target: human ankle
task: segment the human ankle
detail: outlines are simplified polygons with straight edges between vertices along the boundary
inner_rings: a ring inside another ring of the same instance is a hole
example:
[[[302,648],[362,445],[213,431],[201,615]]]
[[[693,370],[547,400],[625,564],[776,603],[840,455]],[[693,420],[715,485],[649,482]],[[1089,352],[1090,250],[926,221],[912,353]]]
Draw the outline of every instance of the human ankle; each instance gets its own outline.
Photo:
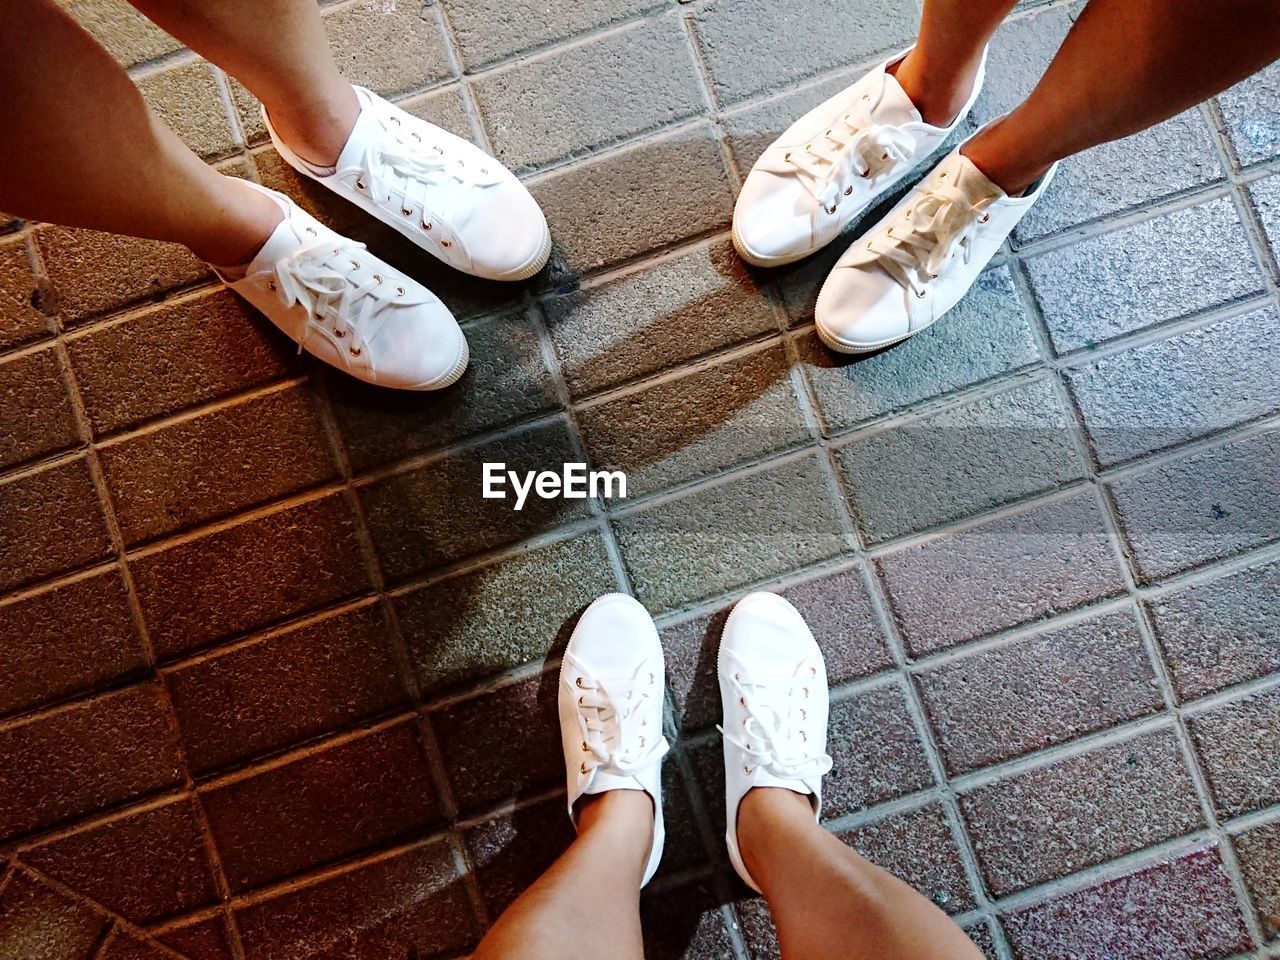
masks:
[[[941,127],[949,126],[963,109],[972,93],[981,61],[981,51],[975,56],[945,63],[931,57],[918,45],[889,70],[920,113],[924,122]]]
[[[1011,197],[1020,196],[1046,173],[1053,163],[1029,156],[1026,148],[1037,141],[1032,138],[1020,138],[1008,125],[1008,118],[1001,118],[984,127],[960,148],[960,152],[966,157],[994,184]]]
[[[267,114],[276,133],[290,150],[309,164],[322,168],[334,166],[349,138],[361,111],[360,103],[353,88],[344,81],[335,84],[333,89],[308,102],[286,97],[267,105]]]
[[[740,854],[749,873],[760,882],[766,874],[771,852],[780,838],[790,831],[816,826],[811,797],[785,788],[769,787],[755,787],[745,794],[738,808],[737,835]]]
[[[284,217],[283,211],[270,197],[247,186],[234,177],[226,177],[223,186],[228,192],[228,202],[219,205],[227,216],[227,223],[221,223],[206,236],[191,242],[187,245],[197,257],[221,269],[233,271],[249,264],[263,247]]]
[[[639,790],[611,790],[603,793],[583,796],[577,805],[579,834],[608,835],[612,842],[620,844],[623,849],[635,849],[646,859],[652,843],[655,812],[652,799],[646,792]]]

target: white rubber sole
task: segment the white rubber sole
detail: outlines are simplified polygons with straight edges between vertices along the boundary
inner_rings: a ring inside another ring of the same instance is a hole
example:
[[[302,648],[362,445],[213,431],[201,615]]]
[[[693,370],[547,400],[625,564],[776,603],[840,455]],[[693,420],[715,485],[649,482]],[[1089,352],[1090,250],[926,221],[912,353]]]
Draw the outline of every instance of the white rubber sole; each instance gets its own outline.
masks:
[[[544,230],[543,241],[537,253],[523,265],[512,270],[501,274],[484,274],[478,273],[472,274],[478,277],[501,282],[515,282],[527,279],[541,271],[549,260],[552,247],[552,239],[549,230]]]
[[[427,392],[445,389],[456,383],[464,374],[469,364],[470,355],[469,344],[464,338],[462,351],[453,368],[441,378],[433,383],[415,388],[419,391]]]
[[[826,347],[834,352],[846,355],[862,355],[872,353],[889,348],[905,341],[920,331],[914,331],[900,337],[877,344],[868,346],[856,346],[845,343],[833,337],[824,330],[820,324],[815,323],[815,331],[819,339]]]
[[[785,266],[802,260],[818,252],[827,245],[816,247],[810,250],[780,258],[760,258],[749,250],[739,235],[736,223],[734,223],[731,233],[731,239],[735,250],[741,259],[754,267],[767,268]]]

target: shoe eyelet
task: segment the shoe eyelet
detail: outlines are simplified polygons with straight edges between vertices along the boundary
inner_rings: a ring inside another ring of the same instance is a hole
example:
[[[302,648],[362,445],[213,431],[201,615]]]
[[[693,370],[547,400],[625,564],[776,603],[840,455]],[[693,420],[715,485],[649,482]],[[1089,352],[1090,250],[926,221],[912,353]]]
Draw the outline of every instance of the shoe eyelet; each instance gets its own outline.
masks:
[[[807,742],[807,734],[803,729],[800,733],[800,734],[802,741]]]
[[[489,171],[487,168],[482,167],[479,172],[483,175],[488,175]]]
[[[807,719],[807,710],[804,708],[800,708],[800,715],[802,720]]]
[[[948,174],[944,171],[939,174],[939,179],[941,180],[946,179],[947,175]]]
[[[741,697],[740,696],[739,701],[740,706],[744,707],[745,709],[746,705],[745,702],[745,698]]]
[[[410,133],[411,137],[419,142],[422,142],[422,138],[420,134],[415,131]]]
[[[752,771],[750,767],[744,765],[742,769],[744,774],[749,776]]]
[[[922,289],[916,292],[916,297],[922,299],[927,295],[927,289]]]
[[[979,223],[987,223],[990,219],[990,214],[986,214],[984,213],[980,219]]]
[[[886,237],[892,237],[893,235],[893,229],[894,228],[890,227],[886,229]]]
[[[784,156],[784,161],[790,161],[792,157],[792,153],[788,151]]]
[[[751,745],[748,741],[748,743],[745,743],[745,749],[749,751],[752,749]]]
[[[934,280],[938,279],[938,274],[932,274],[931,272],[930,277],[933,281]]]
[[[433,151],[438,154],[443,155],[444,151],[439,145],[433,145]]]
[[[275,281],[273,280],[268,282],[268,286],[271,291],[277,291],[278,287]]]
[[[872,175],[871,171],[869,170],[859,175],[864,179],[869,179]]]
[[[808,699],[810,695],[810,688],[804,686],[803,691],[804,699]]]
[[[642,749],[646,744],[646,738],[643,736],[639,736],[639,745]]]
[[[427,222],[423,224],[425,231],[429,231],[433,229],[433,223]]]
[[[362,348],[352,346],[349,350],[350,355],[353,357],[358,357],[363,353]]]
[[[882,162],[887,160],[889,159],[889,155],[887,152],[883,154],[882,155],[880,159]]]
[[[306,227],[305,230],[308,234],[315,236],[318,235],[316,229],[312,227]]]
[[[340,339],[345,338],[346,334],[343,330],[335,328],[333,332],[335,338]]]
[[[355,186],[360,190],[364,190],[367,189],[365,184],[362,179],[357,178]]]
[[[741,682],[741,676],[740,672],[735,672],[734,677],[736,681]]]
[[[383,283],[383,277],[375,273],[373,276],[374,281],[378,283]]]
[[[584,741],[581,745],[582,752],[589,752],[589,748],[588,744]]]
[[[398,126],[402,124],[399,118],[393,115],[389,117],[390,121],[394,123]]]
[[[443,240],[445,241],[441,241],[441,247],[448,248],[452,246],[451,242],[447,240]]]
[[[818,672],[816,667],[810,666],[810,677],[816,677]]]
[[[589,771],[586,763],[585,762],[580,765],[580,770],[583,775],[586,775]]]
[[[864,101],[870,101],[871,98],[869,94],[864,94],[861,99]]]
[[[413,211],[410,209],[406,209],[402,207],[401,212],[403,216],[410,217],[413,215]]]
[[[355,260],[350,260],[353,269],[357,270],[361,269],[361,264]]]
[[[854,190],[851,184],[844,191],[844,196],[850,196]]]
[[[649,676],[649,682],[652,686],[656,681],[656,677],[654,673],[650,671]]]
[[[584,688],[583,682],[581,676],[575,678],[575,682],[576,686],[580,688]]]
[[[397,296],[404,296],[406,292],[404,287],[397,287]]]
[[[828,214],[834,214],[839,206],[838,201],[825,208]]]

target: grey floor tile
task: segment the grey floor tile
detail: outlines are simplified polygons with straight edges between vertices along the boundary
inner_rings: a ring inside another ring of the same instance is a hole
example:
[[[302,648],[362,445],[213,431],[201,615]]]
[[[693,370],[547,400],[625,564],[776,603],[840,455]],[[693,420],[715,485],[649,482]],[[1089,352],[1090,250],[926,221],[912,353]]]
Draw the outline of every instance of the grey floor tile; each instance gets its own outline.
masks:
[[[1280,64],[1274,64],[1218,96],[1218,100],[1228,127],[1228,134],[1242,165],[1246,166],[1280,156],[1280,118],[1273,106],[1280,101]]]
[[[644,934],[644,956],[650,960],[728,960],[734,956],[733,945],[722,909],[710,881],[702,880],[643,897],[641,911]]]
[[[626,515],[613,521],[625,564],[629,570],[639,599],[655,614],[773,577],[797,567],[834,557],[847,550],[838,512],[816,454],[810,455]]]
[[[1218,706],[1197,711],[1189,717],[1188,726],[1212,791],[1216,807],[1223,817],[1231,817],[1280,803],[1280,756],[1274,748],[1275,733],[1280,727],[1280,689],[1272,689]]]
[[[1004,629],[1065,611],[1123,591],[1123,581],[1104,527],[1102,513],[1092,494],[1086,492],[1046,504],[1025,508],[1013,514],[888,553],[876,560],[908,650],[917,656]]]
[[[1149,582],[1280,538],[1280,492],[1273,480],[1280,472],[1280,431],[1272,430],[1125,476],[1108,484],[1140,579]]]
[[[1267,234],[1273,254],[1280,257],[1280,176],[1271,176],[1250,184],[1249,191]]]
[[[1280,822],[1274,821],[1242,831],[1233,837],[1233,842],[1258,920],[1266,937],[1273,939],[1280,936]]]
[[[857,521],[867,541],[872,544],[964,517],[1079,479],[1083,471],[1065,410],[1048,380],[1037,380],[894,428],[861,436],[835,449],[835,458]]]
[[[974,288],[944,319],[894,349],[856,359],[831,353],[812,335],[799,342],[801,364],[813,387],[823,431],[831,434],[935,396],[941,395],[1034,363],[1040,358],[1029,323],[1006,267],[984,271]]]
[[[1231,197],[1222,197],[1095,237],[1025,261],[1026,269],[1056,350],[1061,353],[1091,346],[1137,330],[1262,293],[1262,278]]]
[[[686,373],[687,374],[579,411],[577,417],[591,463],[595,469],[622,470],[627,474],[628,496],[641,496],[719,472],[739,464],[803,445],[812,439],[799,405],[785,349],[778,344]]]

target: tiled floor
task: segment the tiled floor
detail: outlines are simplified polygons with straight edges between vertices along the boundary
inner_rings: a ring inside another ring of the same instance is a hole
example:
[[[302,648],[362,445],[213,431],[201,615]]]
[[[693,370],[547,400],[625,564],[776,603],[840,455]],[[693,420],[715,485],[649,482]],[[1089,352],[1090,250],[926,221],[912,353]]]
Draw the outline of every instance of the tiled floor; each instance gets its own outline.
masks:
[[[1280,66],[1155,130],[1075,159],[965,302],[938,327],[887,353],[848,364],[816,345],[810,307],[832,253],[775,273],[744,270],[725,242],[734,191],[758,152],[793,117],[910,37],[917,10],[890,0],[357,0],[328,7],[334,44],[350,74],[480,143],[529,175],[558,241],[553,267],[523,288],[455,276],[338,202],[300,185],[266,145],[247,94],[112,0],[67,0],[191,144],[224,170],[282,187],[434,287],[466,321],[475,359],[464,383],[440,397],[368,390],[305,360],[179,249],[15,222],[0,242],[0,958],[425,959],[458,955],[566,842],[553,718],[556,658],[579,611],[601,591],[630,589],[659,617],[670,666],[669,851],[646,903],[652,957],[770,958],[777,947],[763,906],[730,878],[722,848],[713,651],[725,608],[757,584],[782,589],[811,617],[835,683],[828,826],[950,910],[993,957],[1021,960],[1157,960],[1280,956],[1280,271]],[[628,470],[633,494],[626,502],[535,502],[521,512],[480,497],[478,463],[500,459],[521,470],[582,459]],[[1032,82],[1070,23],[1070,5],[1022,6],[997,39],[978,120],[1009,107]]]

